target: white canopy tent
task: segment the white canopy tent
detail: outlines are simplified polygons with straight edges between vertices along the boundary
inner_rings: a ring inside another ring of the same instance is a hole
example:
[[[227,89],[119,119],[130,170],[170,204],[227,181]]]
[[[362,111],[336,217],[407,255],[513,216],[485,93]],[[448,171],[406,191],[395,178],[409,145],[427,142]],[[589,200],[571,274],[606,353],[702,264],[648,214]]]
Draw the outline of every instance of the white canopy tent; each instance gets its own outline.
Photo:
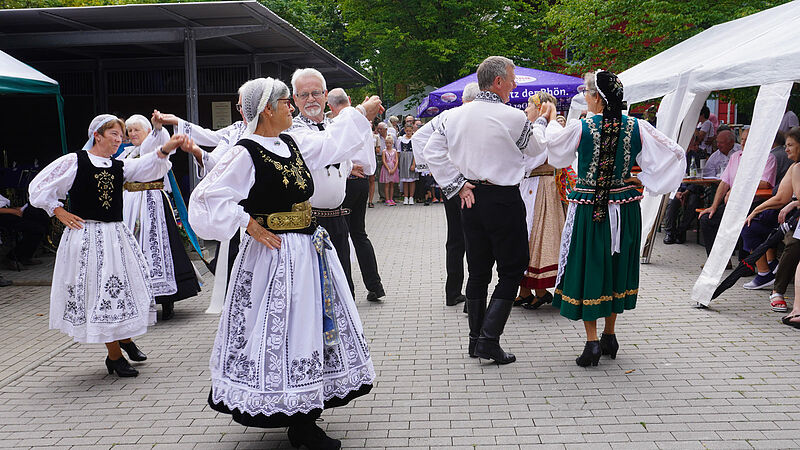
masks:
[[[436,89],[434,86],[426,86],[421,92],[411,95],[400,101],[386,110],[385,115],[387,118],[393,115],[397,116],[401,118],[408,115],[416,116],[417,112],[417,107],[429,93]]]
[[[760,86],[753,114],[750,132],[713,249],[692,291],[692,299],[707,306],[737,241],[783,115],[794,82],[800,78],[800,1],[796,0],[780,6],[710,28],[620,74],[628,104],[663,97],[657,116],[659,129],[685,147],[689,144],[702,106],[712,91],[753,86]],[[642,244],[654,229],[662,197],[646,193],[642,203]]]

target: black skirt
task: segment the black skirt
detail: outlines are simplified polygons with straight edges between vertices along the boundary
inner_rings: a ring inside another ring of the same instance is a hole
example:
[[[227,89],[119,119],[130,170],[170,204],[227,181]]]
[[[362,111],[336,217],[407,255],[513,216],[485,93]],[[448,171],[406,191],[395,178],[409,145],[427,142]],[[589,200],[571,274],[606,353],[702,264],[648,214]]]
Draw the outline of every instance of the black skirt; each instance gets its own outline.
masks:
[[[170,202],[166,195],[162,201],[174,267],[174,272],[177,288],[177,292],[174,294],[154,297],[157,304],[161,304],[167,302],[173,302],[195,296],[199,293],[200,289],[199,281],[194,268],[185,249],[180,233],[174,218]]]

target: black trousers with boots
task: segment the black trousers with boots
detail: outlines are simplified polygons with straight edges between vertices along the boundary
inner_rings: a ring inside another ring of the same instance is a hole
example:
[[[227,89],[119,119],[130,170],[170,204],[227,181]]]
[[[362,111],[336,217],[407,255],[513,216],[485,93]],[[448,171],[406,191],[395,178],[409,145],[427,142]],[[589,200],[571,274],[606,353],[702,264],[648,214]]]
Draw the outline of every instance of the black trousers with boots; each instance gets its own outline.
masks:
[[[456,196],[445,201],[445,210],[447,226],[446,253],[446,271],[447,275],[445,287],[446,300],[453,300],[462,294],[462,289],[464,278],[464,266],[465,246],[463,230],[462,231],[460,197]]]

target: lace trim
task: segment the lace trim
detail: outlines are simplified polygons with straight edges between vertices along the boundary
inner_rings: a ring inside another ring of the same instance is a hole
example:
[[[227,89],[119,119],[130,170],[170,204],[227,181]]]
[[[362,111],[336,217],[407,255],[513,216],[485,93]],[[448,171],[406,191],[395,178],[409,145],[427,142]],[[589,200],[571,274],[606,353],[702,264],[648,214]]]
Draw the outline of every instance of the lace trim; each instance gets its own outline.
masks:
[[[489,91],[482,91],[476,96],[475,100],[496,103],[505,103],[496,93]]]
[[[523,126],[522,132],[519,138],[516,143],[517,147],[521,150],[524,150],[527,146],[530,140],[532,133],[532,122],[526,120]]]
[[[576,184],[593,185],[595,184],[596,177],[599,164],[599,153],[601,133],[596,123],[591,119],[583,119],[587,126],[593,140],[592,159],[584,178],[579,175],[579,177]]]
[[[142,233],[141,240],[142,249],[149,266],[149,271],[153,293],[157,296],[170,295],[177,293],[177,284],[175,280],[174,265],[163,203],[164,199],[160,191],[145,191],[146,219],[149,225],[147,236]],[[161,201],[157,201],[159,197]]]
[[[449,183],[440,186],[442,191],[448,199],[452,197],[457,194],[466,182],[466,178],[460,173],[454,180]]]
[[[573,231],[576,208],[576,204],[570,203],[569,205],[564,227],[562,232],[562,236],[559,254],[558,270],[556,282],[556,286],[559,286],[562,280],[565,270]]]

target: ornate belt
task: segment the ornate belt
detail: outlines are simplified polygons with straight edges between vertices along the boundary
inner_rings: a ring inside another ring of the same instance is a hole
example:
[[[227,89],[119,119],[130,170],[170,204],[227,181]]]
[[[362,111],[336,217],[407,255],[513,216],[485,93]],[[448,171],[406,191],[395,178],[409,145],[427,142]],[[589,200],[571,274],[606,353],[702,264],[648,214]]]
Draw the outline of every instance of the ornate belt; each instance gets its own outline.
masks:
[[[164,189],[164,181],[153,181],[151,182],[125,182],[122,187],[129,192],[133,192],[149,190],[160,190]]]
[[[312,211],[310,202],[306,201],[305,202],[294,204],[290,212],[280,212],[268,214],[251,214],[258,224],[268,229],[278,231],[302,230],[310,227],[312,223]]]
[[[351,212],[351,210],[347,208],[343,208],[339,207],[339,208],[330,209],[326,209],[312,208],[312,216],[319,218],[331,218],[349,215]]]

